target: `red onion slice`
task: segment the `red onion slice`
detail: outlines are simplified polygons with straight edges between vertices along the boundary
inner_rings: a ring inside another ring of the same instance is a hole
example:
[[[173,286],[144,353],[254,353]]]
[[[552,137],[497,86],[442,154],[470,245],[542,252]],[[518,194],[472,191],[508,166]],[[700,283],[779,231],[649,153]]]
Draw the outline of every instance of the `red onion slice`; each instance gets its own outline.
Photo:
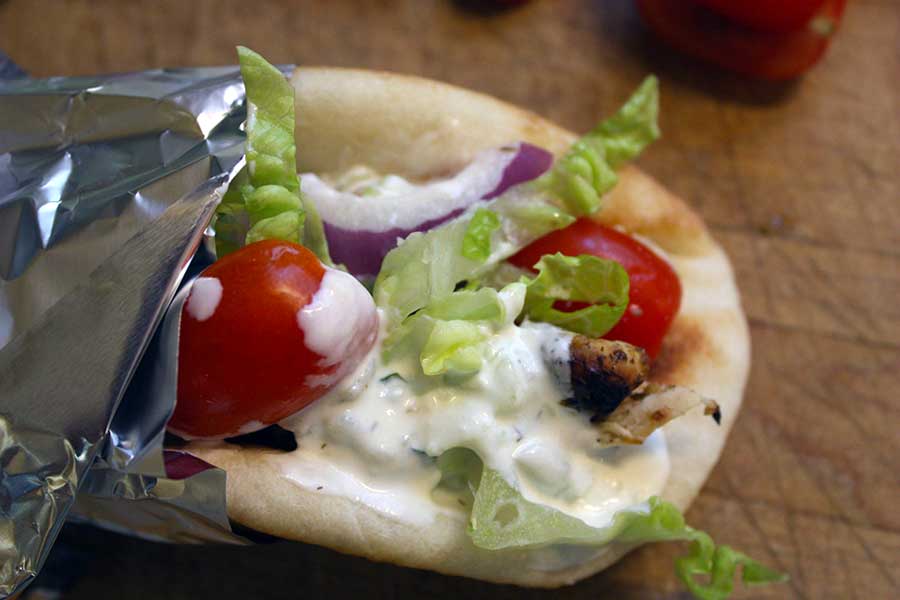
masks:
[[[505,167],[501,179],[496,188],[481,198],[486,201],[499,196],[512,186],[535,179],[549,169],[553,162],[553,155],[549,152],[536,146],[523,142],[518,145],[518,150],[512,161]]]
[[[184,451],[168,450],[164,450],[163,455],[166,474],[167,478],[177,480],[185,479],[199,473],[215,467],[197,457]]]
[[[426,231],[460,215],[465,209],[459,208],[441,217],[423,222],[411,229],[403,228],[393,228],[385,231],[351,230],[323,222],[326,237],[328,241],[331,256],[335,263],[344,264],[351,273],[358,277],[374,277],[380,269],[384,257],[397,245],[398,241],[417,231]]]
[[[414,232],[426,231],[460,215],[471,205],[497,197],[513,186],[535,179],[550,168],[554,158],[548,151],[526,143],[521,143],[516,146],[484,153],[453,178],[420,186],[413,186],[409,191],[388,196],[371,198],[334,190],[313,175],[302,175],[303,191],[316,204],[322,218],[332,258],[358,277],[374,277],[378,272],[384,257],[402,239]]]

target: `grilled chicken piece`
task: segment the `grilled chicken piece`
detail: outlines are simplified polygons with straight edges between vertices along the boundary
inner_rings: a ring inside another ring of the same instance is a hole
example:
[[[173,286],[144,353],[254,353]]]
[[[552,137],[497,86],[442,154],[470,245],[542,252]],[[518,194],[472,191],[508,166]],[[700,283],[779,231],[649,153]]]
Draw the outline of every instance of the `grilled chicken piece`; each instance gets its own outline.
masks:
[[[649,360],[644,350],[624,342],[590,338],[583,335],[575,335],[570,342],[568,364],[570,372],[570,380],[573,396],[567,403],[578,409],[592,413],[595,419],[603,419],[617,408],[623,400],[645,381],[649,371]]]
[[[698,406],[704,405],[704,415],[710,415],[719,424],[721,420],[721,413],[718,404],[689,389],[680,387],[648,383],[622,401],[598,426],[599,435],[597,441],[602,446],[633,445],[641,444],[653,431]]]
[[[658,428],[698,406],[704,406],[704,414],[711,415],[718,424],[722,418],[716,403],[687,388],[646,382],[649,371],[649,361],[644,349],[623,342],[589,338],[582,335],[574,335],[567,345],[558,343],[559,338],[542,348],[545,359],[563,385],[570,387],[573,396],[562,403],[590,414],[598,432],[597,442],[602,446],[639,445]]]

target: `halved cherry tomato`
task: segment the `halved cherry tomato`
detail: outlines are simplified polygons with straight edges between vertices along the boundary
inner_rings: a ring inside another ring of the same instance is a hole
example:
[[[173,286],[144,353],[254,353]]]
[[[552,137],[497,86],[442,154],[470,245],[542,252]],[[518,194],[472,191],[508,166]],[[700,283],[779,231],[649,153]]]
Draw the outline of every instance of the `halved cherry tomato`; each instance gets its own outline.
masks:
[[[580,219],[568,227],[551,233],[531,244],[509,259],[511,263],[522,268],[531,269],[543,255],[559,252],[569,256],[588,254],[618,261],[630,275],[629,305],[619,323],[603,337],[627,342],[645,349],[652,359],[658,354],[663,338],[668,330],[679,308],[681,299],[681,285],[677,275],[668,263],[644,244],[631,236],[588,219]],[[557,303],[556,308],[573,310],[582,307],[573,303]]]
[[[192,437],[221,438],[260,429],[291,415],[323,395],[367,353],[374,342],[377,319],[374,306],[343,306],[344,316],[361,325],[349,331],[360,339],[338,341],[338,357],[324,357],[308,347],[300,313],[311,302],[328,272],[312,252],[297,244],[274,240],[266,240],[249,245],[215,262],[197,278],[182,309],[179,344],[178,399],[168,427],[175,433]],[[364,315],[348,315],[346,311],[357,309],[371,312]],[[354,279],[349,285],[359,285],[363,294],[369,295]]]
[[[773,0],[757,3],[740,0],[636,0],[645,22],[667,43],[688,54],[742,74],[772,80],[780,80],[792,78],[807,70],[820,59],[831,40],[845,8],[846,0],[824,0],[813,15],[796,28],[796,20],[804,17],[801,10],[781,18],[771,13],[783,4]],[[813,0],[784,0],[784,6],[800,2],[805,11]],[[720,14],[705,5],[713,7]]]

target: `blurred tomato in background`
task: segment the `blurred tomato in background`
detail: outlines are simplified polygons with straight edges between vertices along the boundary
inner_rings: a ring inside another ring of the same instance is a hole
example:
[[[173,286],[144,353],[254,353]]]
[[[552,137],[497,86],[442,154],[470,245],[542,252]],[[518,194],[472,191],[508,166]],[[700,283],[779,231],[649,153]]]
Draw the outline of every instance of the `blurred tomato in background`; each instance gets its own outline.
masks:
[[[667,43],[688,54],[741,74],[771,80],[791,79],[805,72],[821,58],[835,33],[847,0],[637,0],[641,14],[647,25]]]

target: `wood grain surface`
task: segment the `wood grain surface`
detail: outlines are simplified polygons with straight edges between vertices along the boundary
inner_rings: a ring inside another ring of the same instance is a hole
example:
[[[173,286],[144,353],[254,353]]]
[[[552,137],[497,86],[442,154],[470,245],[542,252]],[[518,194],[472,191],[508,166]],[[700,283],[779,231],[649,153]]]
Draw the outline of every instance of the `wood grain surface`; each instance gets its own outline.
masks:
[[[753,335],[753,366],[745,405],[720,462],[687,518],[695,525],[792,575],[789,585],[741,592],[741,598],[900,598],[900,400],[900,1],[852,0],[837,39],[823,62],[802,80],[785,86],[746,82],[699,65],[657,44],[642,26],[631,1],[538,1],[490,15],[444,0],[338,2],[187,0],[149,2],[8,0],[0,4],[0,48],[34,76],[87,74],[159,67],[234,63],[234,45],[249,45],[276,62],[366,67],[419,74],[487,92],[531,109],[578,132],[615,108],[648,71],[661,76],[663,137],[639,162],[701,212],[734,261]],[[69,527],[59,557],[86,573],[71,584],[65,598],[350,598],[686,598],[672,571],[672,560],[683,549],[669,544],[644,547],[605,573],[573,587],[551,593],[521,590],[371,563],[300,544],[278,543],[248,548],[162,546],[84,528]]]

